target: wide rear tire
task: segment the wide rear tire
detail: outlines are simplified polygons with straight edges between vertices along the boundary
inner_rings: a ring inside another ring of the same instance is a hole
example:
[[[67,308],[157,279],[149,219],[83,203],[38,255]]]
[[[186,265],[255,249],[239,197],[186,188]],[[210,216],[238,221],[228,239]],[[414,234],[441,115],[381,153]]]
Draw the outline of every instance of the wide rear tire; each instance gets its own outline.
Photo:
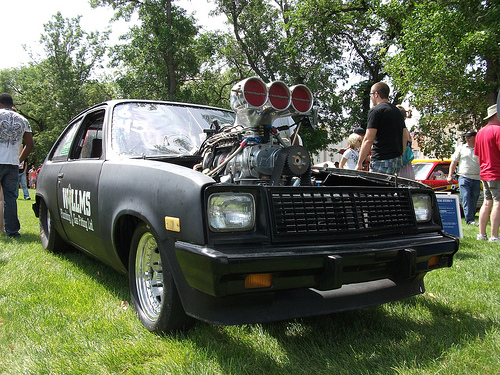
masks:
[[[132,302],[141,323],[150,331],[154,333],[167,333],[185,329],[192,324],[192,319],[185,314],[168,263],[167,257],[159,247],[153,230],[142,222],[134,232],[131,245],[129,261],[129,277]]]
[[[59,234],[55,228],[51,213],[44,200],[40,200],[39,209],[40,237],[43,248],[48,251],[55,253],[67,252],[70,247],[67,243],[64,242]]]

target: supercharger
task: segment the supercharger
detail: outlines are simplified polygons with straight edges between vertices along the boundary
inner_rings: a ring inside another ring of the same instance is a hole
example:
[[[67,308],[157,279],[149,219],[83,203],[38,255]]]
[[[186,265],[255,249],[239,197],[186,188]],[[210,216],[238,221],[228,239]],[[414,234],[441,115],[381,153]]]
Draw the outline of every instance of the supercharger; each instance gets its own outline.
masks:
[[[308,151],[294,140],[303,121],[307,123],[313,107],[313,98],[310,90],[304,85],[297,85],[289,87],[280,80],[267,84],[258,77],[250,77],[234,85],[231,90],[231,107],[236,113],[235,124],[221,125],[215,121],[199,151],[203,158],[201,169],[206,174],[223,183],[287,185],[311,185],[311,163]],[[277,118],[296,118],[294,135],[292,137],[289,125],[279,126],[273,125]],[[288,136],[281,136],[284,132]]]

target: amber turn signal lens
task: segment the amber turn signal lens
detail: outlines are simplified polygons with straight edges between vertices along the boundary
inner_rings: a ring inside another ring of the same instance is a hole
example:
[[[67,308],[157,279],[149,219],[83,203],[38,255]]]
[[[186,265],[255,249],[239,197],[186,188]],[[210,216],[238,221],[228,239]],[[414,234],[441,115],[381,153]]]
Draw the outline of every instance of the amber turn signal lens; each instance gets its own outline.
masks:
[[[273,274],[271,273],[265,273],[261,274],[251,274],[246,277],[244,285],[245,289],[267,288],[272,286],[273,278]]]
[[[435,256],[431,257],[428,261],[428,267],[432,267],[438,265],[440,260],[440,257],[438,256]]]

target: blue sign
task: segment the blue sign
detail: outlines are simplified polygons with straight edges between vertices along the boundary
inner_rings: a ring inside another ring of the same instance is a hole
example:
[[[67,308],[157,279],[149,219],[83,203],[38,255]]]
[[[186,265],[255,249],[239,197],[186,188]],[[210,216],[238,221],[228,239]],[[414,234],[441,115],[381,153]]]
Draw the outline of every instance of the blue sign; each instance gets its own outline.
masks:
[[[439,208],[444,231],[457,236],[463,238],[462,226],[462,222],[460,212],[459,195],[455,194],[445,193],[436,193],[437,200]]]

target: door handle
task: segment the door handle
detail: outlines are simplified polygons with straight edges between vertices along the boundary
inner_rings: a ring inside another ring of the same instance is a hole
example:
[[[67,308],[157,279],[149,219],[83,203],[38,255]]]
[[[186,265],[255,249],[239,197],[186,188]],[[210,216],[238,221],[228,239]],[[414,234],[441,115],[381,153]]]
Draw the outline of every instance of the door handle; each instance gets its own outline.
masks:
[[[59,178],[57,179],[62,179],[64,177],[64,173],[59,173],[57,177]]]

